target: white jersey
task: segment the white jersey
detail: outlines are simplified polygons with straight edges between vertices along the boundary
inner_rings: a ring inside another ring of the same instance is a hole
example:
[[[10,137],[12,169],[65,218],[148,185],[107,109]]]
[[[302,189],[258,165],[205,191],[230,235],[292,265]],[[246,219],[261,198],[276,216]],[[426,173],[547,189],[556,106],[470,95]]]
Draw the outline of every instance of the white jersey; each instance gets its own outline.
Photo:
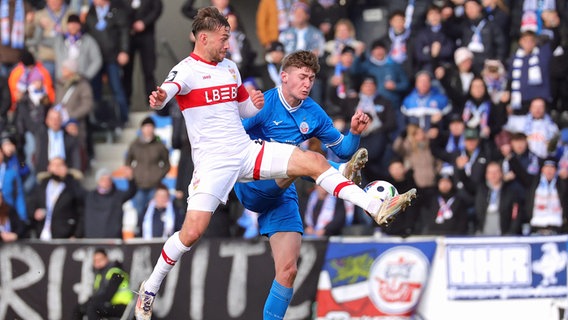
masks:
[[[185,120],[187,131],[192,149],[193,161],[197,164],[208,159],[203,159],[203,155],[225,157],[237,154],[243,150],[250,144],[251,140],[243,127],[238,107],[240,103],[251,103],[248,93],[242,84],[240,75],[235,63],[227,59],[219,63],[209,63],[204,61],[196,55],[192,54],[172,68],[164,84],[174,83],[178,88],[176,98]]]

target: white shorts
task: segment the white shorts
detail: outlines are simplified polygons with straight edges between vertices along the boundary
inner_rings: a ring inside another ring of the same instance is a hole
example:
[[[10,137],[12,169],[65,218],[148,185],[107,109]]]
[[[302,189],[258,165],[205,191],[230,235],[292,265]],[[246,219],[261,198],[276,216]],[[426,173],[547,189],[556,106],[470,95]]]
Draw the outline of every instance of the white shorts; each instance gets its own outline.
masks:
[[[261,141],[262,140],[251,140],[250,144],[241,153],[224,157],[219,157],[216,155],[206,159],[194,159],[195,167],[192,179],[188,187],[188,205],[193,195],[203,193],[212,195],[219,199],[221,203],[226,203],[229,194],[236,182],[247,182],[255,180],[261,180],[283,178],[287,178],[287,171],[289,160],[296,146],[281,143]],[[202,206],[196,203],[192,203],[192,207],[197,208]]]

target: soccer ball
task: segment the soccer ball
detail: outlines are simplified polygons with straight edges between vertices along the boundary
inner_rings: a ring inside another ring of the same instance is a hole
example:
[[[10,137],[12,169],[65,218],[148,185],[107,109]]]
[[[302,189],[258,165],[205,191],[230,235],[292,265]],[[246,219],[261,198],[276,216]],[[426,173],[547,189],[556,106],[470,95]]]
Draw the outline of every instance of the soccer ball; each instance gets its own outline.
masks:
[[[372,197],[381,201],[384,201],[387,197],[391,198],[399,194],[397,190],[391,183],[383,180],[376,180],[371,182],[364,187],[364,191]]]

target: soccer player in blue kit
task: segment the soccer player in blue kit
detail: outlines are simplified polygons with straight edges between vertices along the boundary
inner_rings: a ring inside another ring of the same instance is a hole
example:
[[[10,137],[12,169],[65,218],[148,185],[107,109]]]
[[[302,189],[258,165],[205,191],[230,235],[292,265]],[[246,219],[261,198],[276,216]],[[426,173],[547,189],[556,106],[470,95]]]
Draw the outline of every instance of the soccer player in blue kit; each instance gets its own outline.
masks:
[[[350,132],[345,136],[335,128],[330,118],[318,103],[309,97],[303,100],[299,98],[307,96],[312,88],[315,76],[320,67],[317,56],[309,51],[295,51],[284,58],[281,73],[282,86],[264,92],[265,103],[264,108],[252,118],[243,119],[243,126],[252,139],[260,139],[298,145],[310,138],[316,137],[340,158],[345,159],[354,156],[348,163],[337,168],[349,179],[356,180],[358,172],[367,160],[367,153],[365,149],[358,150],[360,135],[369,123],[369,116],[359,111],[354,114],[351,120]],[[297,262],[300,252],[303,224],[299,209],[297,192],[293,183],[294,179],[290,179],[262,180],[246,183],[237,183],[234,188],[235,192],[245,208],[259,213],[258,221],[260,234],[268,237],[275,263],[275,277],[264,307],[264,320],[283,319],[293,293],[293,284],[297,271]]]

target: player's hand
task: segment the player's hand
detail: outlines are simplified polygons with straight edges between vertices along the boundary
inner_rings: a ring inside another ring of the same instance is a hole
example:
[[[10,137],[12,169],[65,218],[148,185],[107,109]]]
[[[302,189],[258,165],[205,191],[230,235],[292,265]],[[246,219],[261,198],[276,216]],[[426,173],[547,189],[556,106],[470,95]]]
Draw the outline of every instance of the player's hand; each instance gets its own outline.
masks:
[[[152,109],[159,109],[161,108],[163,103],[167,97],[167,94],[165,90],[158,86],[154,92],[153,90],[149,97],[149,104]]]
[[[254,106],[258,109],[262,109],[264,105],[264,94],[259,90],[252,90],[250,96],[252,102]]]
[[[366,114],[359,110],[357,110],[351,119],[351,129],[350,129],[353,134],[355,134],[359,135],[367,128],[371,121],[370,117]]]

